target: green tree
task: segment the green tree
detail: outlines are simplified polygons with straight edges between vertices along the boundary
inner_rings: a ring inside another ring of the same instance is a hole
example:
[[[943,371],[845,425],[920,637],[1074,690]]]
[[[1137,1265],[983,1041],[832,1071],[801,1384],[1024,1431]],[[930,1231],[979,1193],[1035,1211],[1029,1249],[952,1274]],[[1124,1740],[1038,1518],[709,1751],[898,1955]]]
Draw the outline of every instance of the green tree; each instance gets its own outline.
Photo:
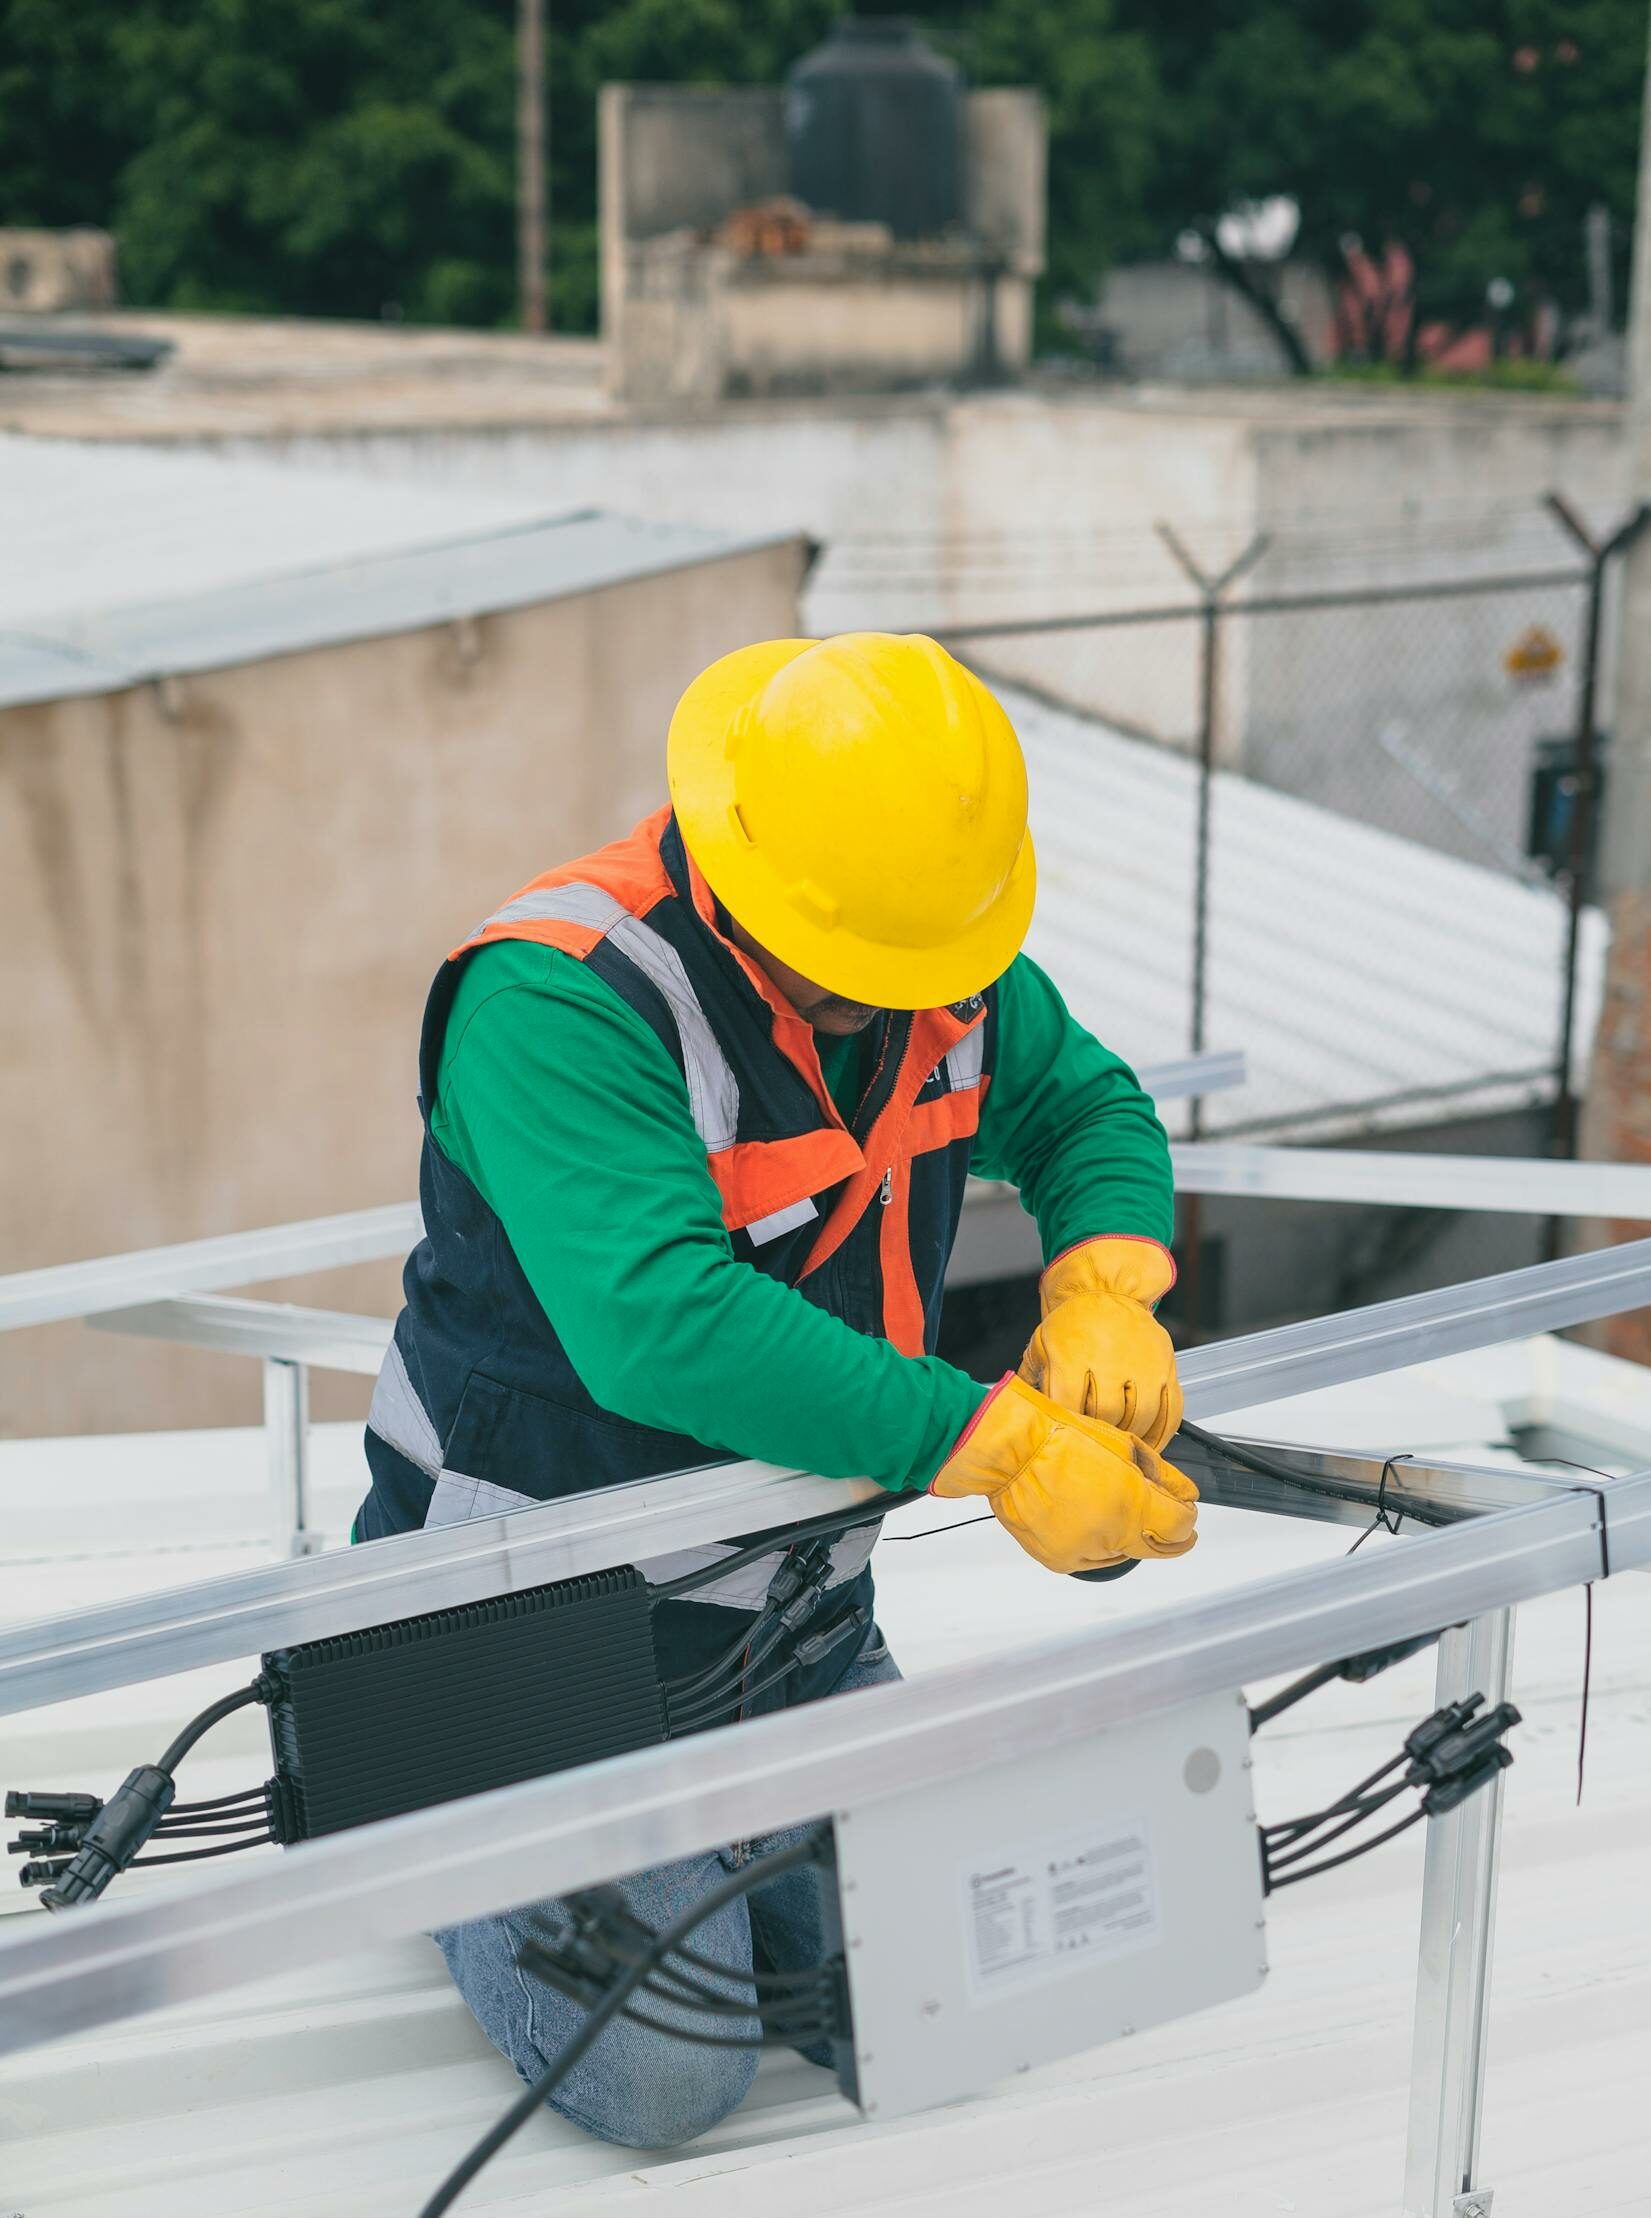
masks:
[[[1302,250],[1335,273],[1345,235],[1410,251],[1423,314],[1476,319],[1493,276],[1569,311],[1582,306],[1581,219],[1596,200],[1616,216],[1622,269],[1631,217],[1648,0],[958,0],[928,27],[979,83],[1034,83],[1049,104],[1049,292],[1086,292],[1114,259],[1167,252],[1181,229],[1212,222],[1238,199],[1287,192],[1302,206]],[[514,315],[514,0],[285,0],[276,8],[219,0],[0,0],[0,221],[112,224],[119,236],[127,297],[145,304],[499,324]],[[610,78],[770,84],[825,31],[846,0],[558,0],[549,10],[552,318],[562,328],[589,328],[595,316],[596,91]]]
[[[1483,318],[1488,282],[1506,279],[1522,309],[1544,299],[1571,313],[1586,305],[1582,220],[1597,201],[1617,219],[1619,271],[1625,274],[1633,207],[1647,30],[1647,0],[1120,0],[1120,19],[1151,37],[1163,88],[1158,161],[1147,192],[1166,244],[1180,226],[1205,226],[1237,200],[1287,192],[1302,207],[1301,251],[1336,276],[1349,235],[1377,254],[1390,242],[1404,246],[1414,263],[1418,315],[1472,323]]]

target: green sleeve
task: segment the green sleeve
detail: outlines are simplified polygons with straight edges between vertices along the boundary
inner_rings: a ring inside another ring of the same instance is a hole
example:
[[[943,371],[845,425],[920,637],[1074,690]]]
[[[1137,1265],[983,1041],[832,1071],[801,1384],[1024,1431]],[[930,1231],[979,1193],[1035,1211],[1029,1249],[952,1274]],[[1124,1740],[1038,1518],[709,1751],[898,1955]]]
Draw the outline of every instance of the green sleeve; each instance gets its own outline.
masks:
[[[926,1485],[983,1398],[983,1386],[937,1358],[907,1359],[884,1340],[864,1335],[735,1257],[677,1066],[645,1021],[577,959],[525,942],[504,942],[473,954],[457,991],[438,1068],[431,1134],[498,1215],[528,1281],[584,1383],[599,1404],[643,1425],[682,1432],[737,1454],[836,1476],[868,1476],[892,1490]]]
[[[973,1167],[982,1177],[1008,1180],[1019,1188],[1023,1204],[1036,1218],[1045,1257],[1050,1259],[1078,1241],[1107,1234],[1134,1234],[1169,1245],[1173,1232],[1173,1181],[1167,1138],[1151,1102],[1128,1067],[1072,1018],[1052,981],[1022,954],[999,981],[996,1067],[986,1095]]]

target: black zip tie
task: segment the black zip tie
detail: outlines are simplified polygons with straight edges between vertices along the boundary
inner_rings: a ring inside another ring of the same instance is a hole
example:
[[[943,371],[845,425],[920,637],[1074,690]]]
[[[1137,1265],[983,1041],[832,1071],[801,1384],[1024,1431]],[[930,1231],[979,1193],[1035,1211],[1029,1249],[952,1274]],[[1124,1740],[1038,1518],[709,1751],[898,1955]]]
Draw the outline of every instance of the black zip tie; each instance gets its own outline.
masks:
[[[1593,1581],[1584,1583],[1585,1611],[1585,1647],[1578,1750],[1576,1807],[1582,1803],[1586,1744],[1591,1686],[1591,1661],[1593,1622],[1592,1591]],[[1608,1518],[1604,1488],[1576,1482],[1575,1490],[1591,1493],[1598,1503],[1601,1562],[1601,1577],[1609,1579],[1611,1572],[1608,1537]],[[1543,1457],[1543,1462],[1590,1473],[1609,1482],[1612,1475],[1596,1467],[1584,1465],[1563,1457]]]
[[[1396,1463],[1402,1461],[1414,1460],[1412,1452],[1403,1452],[1387,1458],[1379,1478],[1375,1515],[1372,1524],[1362,1532],[1346,1552],[1350,1558],[1377,1529],[1383,1529],[1393,1536],[1397,1535],[1405,1513],[1402,1509],[1389,1511],[1386,1500],[1386,1493],[1389,1477]]]

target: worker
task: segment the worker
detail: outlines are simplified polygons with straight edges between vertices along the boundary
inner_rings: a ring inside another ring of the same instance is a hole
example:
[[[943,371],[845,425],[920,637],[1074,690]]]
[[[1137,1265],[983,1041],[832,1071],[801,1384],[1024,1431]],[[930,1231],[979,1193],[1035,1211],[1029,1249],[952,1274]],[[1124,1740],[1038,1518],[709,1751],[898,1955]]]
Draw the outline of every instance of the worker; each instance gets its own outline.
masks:
[[[371,1484],[357,1539],[453,1523],[736,1456],[986,1504],[1019,1546],[1055,1574],[1182,1554],[1194,1544],[1196,1489],[1161,1456],[1182,1413],[1171,1344],[1153,1309],[1171,1283],[1172,1173],[1163,1127],[1130,1070],[1070,1017],[1052,981],[1021,952],[1036,893],[1023,754],[1006,712],[986,686],[930,639],[867,633],[745,646],[706,668],[677,705],[666,742],[670,800],[622,840],[534,878],[474,930],[441,967],[428,1001],[420,1050],[423,1228],[367,1426]],[[591,2133],[628,2146],[667,2147],[707,2130],[744,2098],[755,2049],[690,2045],[632,2023],[613,2023],[553,2095],[554,2108]],[[1015,1183],[1044,1244],[1040,1319],[1018,1373],[988,1386],[935,1355],[943,1282],[970,1172]],[[517,1965],[523,1941],[567,1920],[546,1903],[437,1934],[454,1979],[488,2036],[527,2080],[538,2078],[583,2020],[580,2006]],[[872,1618],[871,1526],[860,1526],[816,1560],[817,1617],[855,1636],[729,1680],[699,1722],[788,1706],[899,1677]],[[651,1584],[699,1570],[707,1581],[653,1610],[661,1679],[711,1689],[792,1558],[782,1542],[718,1576],[719,1547],[642,1563]],[[822,1916],[814,1872],[798,1868],[712,1915],[694,1945],[716,1962],[784,1974],[819,1960]],[[629,1907],[657,1928],[771,1841],[737,1843],[626,1880]]]

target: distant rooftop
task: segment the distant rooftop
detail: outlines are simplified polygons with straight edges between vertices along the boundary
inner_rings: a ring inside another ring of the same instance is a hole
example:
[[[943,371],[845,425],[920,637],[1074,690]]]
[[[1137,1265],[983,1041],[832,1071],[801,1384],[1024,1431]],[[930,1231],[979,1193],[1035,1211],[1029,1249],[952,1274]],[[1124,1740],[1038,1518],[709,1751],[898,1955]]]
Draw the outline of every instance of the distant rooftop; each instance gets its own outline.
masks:
[[[547,515],[543,504],[215,458],[0,436],[0,687],[0,707],[109,691],[161,676],[213,668],[552,600],[771,543],[776,535],[743,535],[640,521],[594,509]]]
[[[146,372],[19,370],[0,374],[0,429],[56,438],[134,441],[262,439],[351,432],[565,428],[650,415],[705,413],[707,407],[635,409],[608,397],[604,345],[592,338],[405,327],[391,324],[119,311],[39,320],[43,328],[161,338],[176,350],[162,367]],[[1557,396],[1333,383],[1222,386],[1134,385],[1034,374],[1032,389],[1044,404],[1279,424],[1302,430],[1351,421],[1411,424],[1461,413],[1612,419],[1621,404]],[[961,396],[938,386],[930,392],[716,403],[715,412],[833,414],[934,412]],[[1013,401],[1012,393],[964,396],[994,406]]]

